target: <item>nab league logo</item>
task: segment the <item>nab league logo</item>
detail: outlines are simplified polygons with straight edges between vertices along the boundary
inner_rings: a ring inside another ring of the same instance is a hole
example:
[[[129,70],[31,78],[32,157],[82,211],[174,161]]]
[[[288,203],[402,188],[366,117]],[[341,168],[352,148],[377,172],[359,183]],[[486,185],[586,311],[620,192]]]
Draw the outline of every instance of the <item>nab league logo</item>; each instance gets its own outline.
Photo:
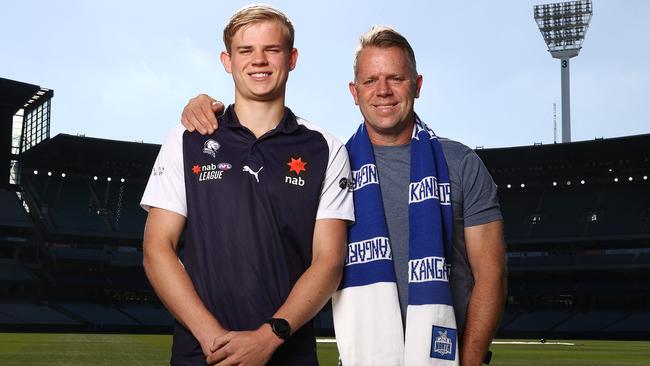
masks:
[[[198,177],[198,182],[203,182],[209,180],[219,180],[223,179],[224,172],[232,168],[232,165],[228,163],[223,162],[216,165],[214,164],[202,165],[194,164],[190,171]]]
[[[210,139],[204,142],[204,144],[203,153],[207,154],[215,158],[217,152],[221,146],[220,145],[217,141]]]
[[[454,360],[456,351],[456,330],[454,329],[433,326],[432,342],[431,347],[431,357],[446,360]]]

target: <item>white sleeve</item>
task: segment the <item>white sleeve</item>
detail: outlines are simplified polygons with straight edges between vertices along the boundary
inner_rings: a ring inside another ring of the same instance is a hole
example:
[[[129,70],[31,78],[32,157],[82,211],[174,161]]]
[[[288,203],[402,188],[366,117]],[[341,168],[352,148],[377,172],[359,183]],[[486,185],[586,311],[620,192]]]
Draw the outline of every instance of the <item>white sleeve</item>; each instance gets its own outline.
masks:
[[[179,124],[171,130],[161,148],[154,165],[140,204],[142,208],[148,211],[150,207],[155,207],[164,209],[175,212],[186,217],[187,215],[187,209],[183,162],[183,150],[182,148],[184,127]]]
[[[347,220],[354,222],[354,213],[353,194],[349,184],[351,178],[350,165],[347,151],[345,147],[339,139],[325,132],[323,134],[328,143],[329,149],[329,154],[328,163],[325,176],[323,183],[316,219],[333,218]]]

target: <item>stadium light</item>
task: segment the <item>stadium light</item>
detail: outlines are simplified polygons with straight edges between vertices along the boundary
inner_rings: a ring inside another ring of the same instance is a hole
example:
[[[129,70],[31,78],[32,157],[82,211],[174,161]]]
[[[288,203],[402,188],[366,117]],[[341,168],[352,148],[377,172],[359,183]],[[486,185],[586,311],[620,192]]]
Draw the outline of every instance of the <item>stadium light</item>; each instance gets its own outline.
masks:
[[[618,178],[616,176],[614,179],[614,182],[618,182]]]
[[[47,175],[50,177],[52,176],[52,173],[48,171]]]
[[[120,180],[121,183],[124,183],[125,181],[124,177],[123,179],[122,177]]]
[[[525,188],[525,184],[523,183],[521,183],[520,187],[523,188]]]
[[[34,175],[38,175],[38,170],[34,170],[33,173]]]
[[[633,181],[633,177],[631,175],[628,179],[628,181],[632,182]]]
[[[540,5],[534,5],[534,18],[552,57],[561,60],[562,127],[562,142],[571,142],[570,119],[570,96],[569,59],[578,55],[580,50],[593,13],[591,0],[584,0]]]
[[[566,183],[567,186],[570,186],[572,183],[569,179]]]
[[[110,182],[111,182],[112,178],[111,180],[111,177],[107,177],[107,181]]]
[[[511,184],[507,184],[507,187],[508,189],[511,188]]]
[[[585,180],[581,180],[580,182],[583,186],[585,184]]]
[[[553,186],[557,186],[557,182],[554,181],[552,184]]]
[[[61,177],[64,178],[66,177],[66,174],[65,173],[61,173]]]
[[[95,175],[93,178],[94,181],[97,181],[98,179],[97,175],[96,177]]]
[[[647,178],[647,175],[644,175],[643,178],[643,180],[647,180],[648,176]]]

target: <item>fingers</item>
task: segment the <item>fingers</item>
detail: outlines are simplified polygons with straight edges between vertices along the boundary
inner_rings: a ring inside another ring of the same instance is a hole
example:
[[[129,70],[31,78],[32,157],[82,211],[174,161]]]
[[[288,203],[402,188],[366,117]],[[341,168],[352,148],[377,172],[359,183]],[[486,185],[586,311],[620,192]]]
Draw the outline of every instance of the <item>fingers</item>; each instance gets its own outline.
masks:
[[[206,362],[211,365],[217,364],[222,365],[232,364],[227,359],[229,355],[226,350],[227,349],[222,348],[212,353],[206,358]]]
[[[216,101],[212,101],[209,103],[200,103],[200,108],[201,122],[204,128],[205,128],[210,132],[208,133],[213,133],[217,128],[217,118],[215,114],[219,111],[223,110],[223,103]],[[215,106],[218,109],[215,112]]]
[[[214,339],[213,343],[210,347],[211,354],[206,358],[206,362],[211,365],[219,363],[225,360],[228,356],[227,350],[223,347],[234,337],[235,333],[230,332]]]
[[[185,114],[185,112],[183,112],[183,117],[182,115],[181,121],[182,125],[190,132],[194,132],[195,130],[194,126],[192,125],[188,119],[184,116]]]
[[[210,125],[210,123],[205,115],[201,109],[197,110],[193,109],[190,112],[190,118],[189,116],[190,121],[194,126],[198,132],[204,135],[214,132]]]
[[[189,104],[184,107],[181,118],[181,121],[182,125],[189,131],[194,133],[195,129],[194,125],[190,123],[190,121],[187,116],[191,115],[191,113],[188,108]]]
[[[186,129],[191,132],[196,131],[204,135],[213,133],[217,128],[217,120],[215,113],[226,110],[224,104],[217,101],[205,94],[200,94],[190,100],[183,110],[181,118],[181,122]]]
[[[229,332],[219,337],[215,338],[210,348],[210,352],[214,352],[221,348],[226,344],[234,337],[235,333],[231,332]]]

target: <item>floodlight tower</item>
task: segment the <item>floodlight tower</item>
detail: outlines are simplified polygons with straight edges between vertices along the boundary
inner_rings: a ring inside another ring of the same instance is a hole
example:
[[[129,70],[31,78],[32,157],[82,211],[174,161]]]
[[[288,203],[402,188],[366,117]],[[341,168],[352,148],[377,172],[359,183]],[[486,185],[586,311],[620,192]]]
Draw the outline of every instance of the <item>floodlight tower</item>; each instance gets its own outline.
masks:
[[[570,88],[569,59],[578,55],[592,16],[592,0],[584,0],[540,5],[534,6],[534,18],[553,58],[561,59],[562,125],[562,142],[571,142],[570,111]]]

